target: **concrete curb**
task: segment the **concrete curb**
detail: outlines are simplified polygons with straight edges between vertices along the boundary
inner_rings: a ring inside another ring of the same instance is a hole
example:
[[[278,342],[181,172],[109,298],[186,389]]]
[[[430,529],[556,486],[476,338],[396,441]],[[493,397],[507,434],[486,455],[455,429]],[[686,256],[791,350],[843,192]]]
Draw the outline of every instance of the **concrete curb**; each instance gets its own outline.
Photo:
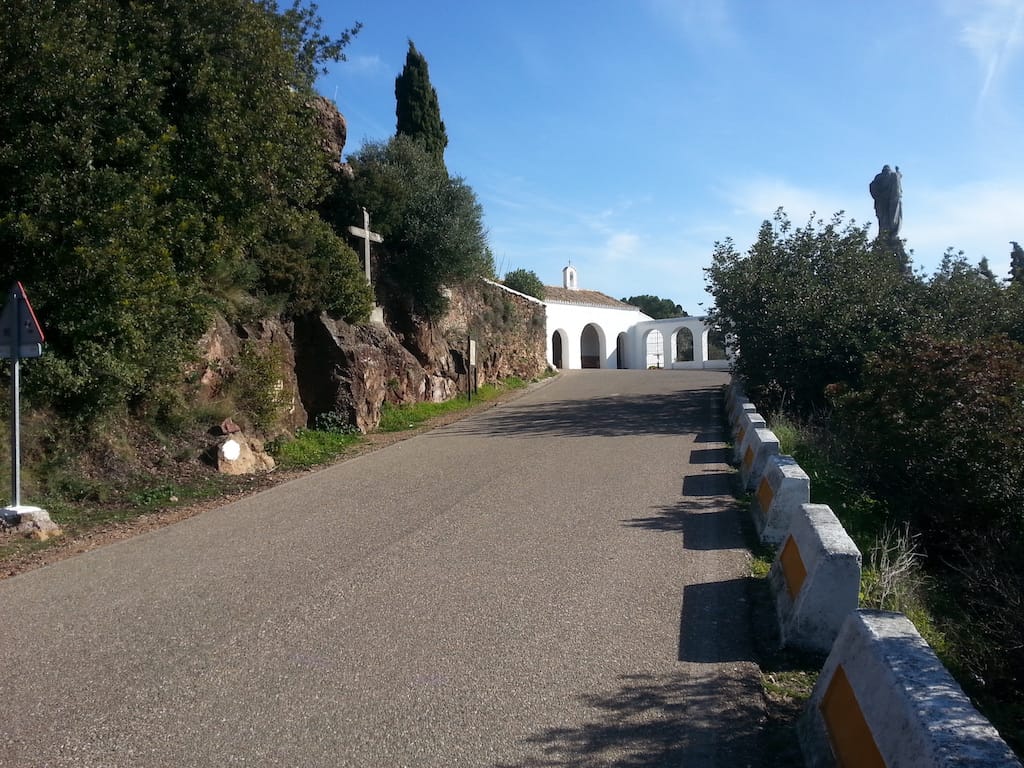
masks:
[[[793,518],[789,533],[777,554],[769,574],[769,582],[775,598],[783,645],[826,653],[831,649],[847,615],[858,608],[861,570],[861,554],[829,507],[825,505],[803,504]]]
[[[766,543],[778,544],[784,540],[790,528],[792,519],[799,513],[803,504],[809,503],[810,483],[809,477],[791,456],[779,455],[769,457],[752,503],[753,517],[761,542]]]
[[[797,728],[807,768],[823,768],[827,766],[933,766],[937,768],[1022,768],[1018,760],[988,721],[978,712],[911,623],[903,614],[877,611],[853,611],[847,616]]]
[[[740,474],[744,489],[751,491],[755,490],[770,457],[779,455],[780,449],[780,443],[777,437],[771,430],[764,428],[752,428],[746,432],[744,438],[743,457],[740,464]]]

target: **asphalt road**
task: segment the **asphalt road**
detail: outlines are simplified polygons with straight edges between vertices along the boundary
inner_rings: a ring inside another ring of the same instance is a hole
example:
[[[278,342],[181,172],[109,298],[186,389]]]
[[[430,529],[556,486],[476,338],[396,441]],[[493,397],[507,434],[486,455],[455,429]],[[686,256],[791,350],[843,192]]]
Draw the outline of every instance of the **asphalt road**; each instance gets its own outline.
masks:
[[[515,401],[163,529],[0,582],[0,707],[0,766],[361,766],[737,766],[757,764],[761,706],[745,599],[746,558],[721,438],[719,372],[582,371],[565,373]]]

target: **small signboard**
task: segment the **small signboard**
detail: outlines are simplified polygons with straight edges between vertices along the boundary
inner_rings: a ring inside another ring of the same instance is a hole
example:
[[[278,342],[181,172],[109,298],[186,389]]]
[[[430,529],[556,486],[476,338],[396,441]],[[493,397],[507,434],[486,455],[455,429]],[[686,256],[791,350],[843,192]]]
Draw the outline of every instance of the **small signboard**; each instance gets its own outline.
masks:
[[[8,294],[8,300],[0,315],[0,358],[32,358],[41,356],[44,337],[42,330],[20,282],[16,282]]]
[[[469,340],[469,366],[477,366],[477,344],[476,340]]]

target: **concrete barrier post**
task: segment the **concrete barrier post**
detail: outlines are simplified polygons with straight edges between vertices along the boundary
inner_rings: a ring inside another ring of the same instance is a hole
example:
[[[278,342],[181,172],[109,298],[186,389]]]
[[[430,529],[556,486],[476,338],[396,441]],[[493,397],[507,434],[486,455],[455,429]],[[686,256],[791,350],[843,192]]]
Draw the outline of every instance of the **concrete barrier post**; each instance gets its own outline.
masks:
[[[828,505],[803,504],[797,514],[793,516],[788,534],[778,552],[769,574],[769,580],[775,599],[783,645],[826,653],[830,650],[846,616],[858,607],[861,570],[861,554]]]
[[[1021,764],[988,721],[978,712],[911,623],[903,614],[865,610],[850,612],[825,663],[797,729],[807,768],[831,766],[926,766],[940,768],[1021,768]]]
[[[746,399],[738,400],[734,409],[730,415],[730,424],[734,436],[738,433],[742,425],[744,417],[751,414],[756,413],[756,406]]]
[[[743,450],[743,457],[740,464],[740,474],[744,488],[751,491],[755,490],[763,473],[769,457],[779,455],[780,449],[779,440],[773,432],[765,428],[755,428],[749,431],[753,433],[745,436],[745,446]]]
[[[744,411],[739,419],[734,440],[734,460],[738,465],[742,460],[749,443],[753,436],[756,429],[766,429],[766,424],[765,419],[755,412]]]
[[[808,476],[791,456],[781,455],[769,457],[752,503],[753,517],[760,539],[764,543],[778,544],[784,540],[790,528],[792,519],[800,513],[802,505],[809,502],[810,481]]]

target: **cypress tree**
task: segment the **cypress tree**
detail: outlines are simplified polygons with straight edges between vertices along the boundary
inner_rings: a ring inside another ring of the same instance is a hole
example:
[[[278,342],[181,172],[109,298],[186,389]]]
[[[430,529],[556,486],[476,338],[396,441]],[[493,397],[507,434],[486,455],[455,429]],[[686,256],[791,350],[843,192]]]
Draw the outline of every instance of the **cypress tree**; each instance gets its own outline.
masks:
[[[1019,243],[1015,241],[1011,241],[1012,251],[1011,249],[1010,282],[1013,284],[1024,285],[1024,250]]]
[[[409,47],[403,72],[396,78],[395,85],[397,125],[397,134],[408,136],[421,143],[429,153],[443,163],[443,154],[448,142],[445,126],[442,120],[436,91],[431,85],[426,60],[409,39]]]

